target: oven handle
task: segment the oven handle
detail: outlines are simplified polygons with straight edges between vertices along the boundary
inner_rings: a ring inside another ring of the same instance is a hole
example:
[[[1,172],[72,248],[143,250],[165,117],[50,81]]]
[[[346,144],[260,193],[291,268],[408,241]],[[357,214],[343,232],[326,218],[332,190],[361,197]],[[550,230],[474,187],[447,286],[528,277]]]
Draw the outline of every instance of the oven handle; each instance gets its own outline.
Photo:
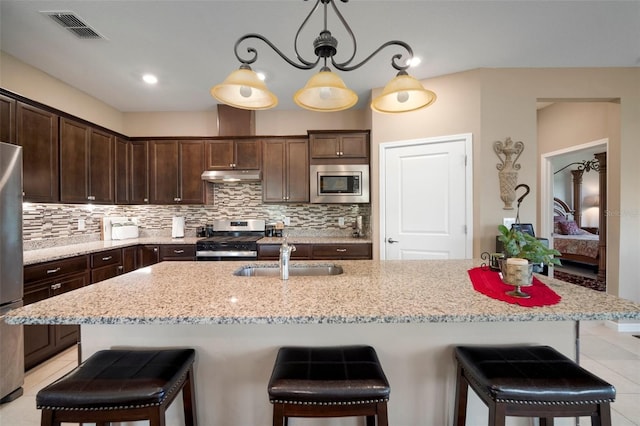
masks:
[[[196,257],[257,257],[257,251],[210,251],[205,250],[201,251],[196,251]]]

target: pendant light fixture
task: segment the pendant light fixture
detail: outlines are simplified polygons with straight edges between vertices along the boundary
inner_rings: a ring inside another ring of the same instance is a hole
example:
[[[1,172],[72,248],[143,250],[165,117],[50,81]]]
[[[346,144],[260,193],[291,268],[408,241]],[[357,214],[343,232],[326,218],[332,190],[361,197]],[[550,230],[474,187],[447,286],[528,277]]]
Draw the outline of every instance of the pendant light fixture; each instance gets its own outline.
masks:
[[[413,57],[413,51],[407,43],[393,39],[383,44],[361,62],[352,64],[358,48],[354,34],[335,4],[334,0],[316,0],[315,5],[298,29],[294,41],[294,47],[297,61],[289,58],[264,36],[254,33],[246,34],[237,40],[234,47],[235,56],[241,63],[240,69],[233,72],[220,84],[211,89],[212,96],[222,103],[238,108],[254,110],[268,109],[278,105],[277,97],[269,91],[266,85],[250,67],[257,59],[257,50],[252,47],[247,47],[248,58],[241,57],[238,50],[240,44],[247,39],[257,39],[262,41],[293,67],[303,70],[314,69],[322,60],[323,64],[318,73],[312,76],[304,87],[295,93],[294,102],[303,108],[314,111],[330,112],[348,109],[355,105],[358,100],[357,94],[346,86],[342,79],[329,68],[328,64],[340,71],[352,71],[361,67],[387,46],[398,46],[406,50],[407,56],[402,66],[399,62],[403,54],[392,55],[391,66],[398,71],[397,76],[386,85],[381,95],[373,100],[371,107],[374,111],[386,113],[396,113],[412,111],[428,106],[436,100],[436,94],[424,88],[421,83],[406,72]],[[322,3],[324,14],[324,27],[314,42],[315,60],[309,61],[301,56],[298,49],[298,40],[302,30]],[[327,17],[329,4],[352,40],[353,51],[349,59],[343,62],[336,62],[335,58],[338,42],[327,28]],[[340,0],[345,3],[349,0]]]

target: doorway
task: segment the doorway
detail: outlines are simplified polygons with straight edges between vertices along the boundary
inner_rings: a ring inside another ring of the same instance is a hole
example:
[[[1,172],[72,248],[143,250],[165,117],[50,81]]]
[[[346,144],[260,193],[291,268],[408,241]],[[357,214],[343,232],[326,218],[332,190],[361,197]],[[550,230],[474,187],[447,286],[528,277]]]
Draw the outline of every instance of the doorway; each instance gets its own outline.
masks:
[[[472,215],[473,211],[472,174],[472,134],[455,135],[384,143],[380,144],[380,259],[468,259],[472,257]]]

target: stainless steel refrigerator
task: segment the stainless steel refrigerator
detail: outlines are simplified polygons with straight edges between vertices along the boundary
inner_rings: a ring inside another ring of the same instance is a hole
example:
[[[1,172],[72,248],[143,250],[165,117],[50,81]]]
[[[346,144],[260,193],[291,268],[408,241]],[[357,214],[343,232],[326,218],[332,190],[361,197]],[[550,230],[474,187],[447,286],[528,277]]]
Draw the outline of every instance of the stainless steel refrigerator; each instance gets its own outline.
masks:
[[[4,316],[11,310],[22,306],[23,292],[23,278],[22,203],[23,198],[22,187],[22,148],[18,146],[0,142],[0,403],[8,402],[22,395],[22,386],[24,382],[24,353],[23,330],[22,325],[10,325],[5,323]]]

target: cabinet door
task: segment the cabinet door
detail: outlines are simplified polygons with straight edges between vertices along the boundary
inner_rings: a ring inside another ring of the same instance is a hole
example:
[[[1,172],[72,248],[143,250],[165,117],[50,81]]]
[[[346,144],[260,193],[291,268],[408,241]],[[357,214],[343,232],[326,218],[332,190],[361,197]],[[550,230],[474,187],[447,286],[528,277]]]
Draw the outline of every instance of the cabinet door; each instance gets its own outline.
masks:
[[[123,268],[122,272],[127,273],[136,270],[138,266],[137,256],[138,248],[134,246],[132,247],[126,247],[122,249],[122,264]]]
[[[204,204],[205,200],[205,183],[202,179],[201,176],[204,171],[204,141],[179,141],[179,158],[180,164],[179,187],[179,198],[178,202],[182,204]]]
[[[262,144],[260,140],[235,140],[235,168],[244,170],[253,169],[258,170],[261,166],[261,150]]]
[[[215,141],[206,141],[206,164],[207,170],[228,170],[234,168],[234,140],[215,140]]]
[[[16,100],[3,95],[0,95],[0,142],[16,144]]]
[[[177,202],[179,197],[178,185],[179,171],[179,165],[178,161],[179,151],[178,142],[174,140],[168,141],[149,141],[149,188],[150,202],[154,204],[173,204]]]
[[[148,141],[131,141],[131,161],[130,184],[130,202],[133,204],[149,204],[149,169],[148,146]]]
[[[157,246],[144,245],[138,247],[138,253],[137,257],[138,261],[138,267],[142,268],[148,266],[155,264],[159,262],[159,247]]]
[[[83,124],[63,118],[60,118],[60,197],[62,202],[80,203],[91,201],[89,198],[89,175],[88,171],[89,157],[90,131],[89,127]]]
[[[32,202],[59,202],[59,181],[58,177],[59,157],[59,135],[58,131],[59,117],[55,114],[18,102],[17,107],[16,142],[23,147],[23,182],[24,200]]]
[[[195,254],[196,250],[195,245],[191,244],[187,244],[175,245],[160,245],[160,261],[194,261],[196,258]]]
[[[300,139],[287,141],[287,158],[288,162],[287,169],[287,202],[300,202],[304,203],[309,202],[309,176],[308,143],[306,139]]]
[[[361,244],[353,243],[355,244],[344,244],[340,245],[336,244],[318,244],[314,245],[312,255],[313,259],[372,259],[372,245],[367,243]]]
[[[332,134],[321,134],[315,135],[316,134],[310,136],[310,154],[311,158],[316,159],[328,158],[331,159],[338,158],[340,150],[338,135]]]
[[[340,150],[341,154],[340,156],[346,158],[369,158],[369,151],[368,134],[364,133],[356,133],[351,135],[347,134],[341,136]]]
[[[258,260],[279,260],[279,252],[281,245],[279,244],[258,244]],[[312,245],[306,244],[295,244],[296,250],[292,252],[291,259],[300,260],[307,260],[311,259]]]
[[[131,142],[121,138],[116,138],[114,147],[115,153],[115,204],[127,204],[131,203],[131,193],[132,153],[132,146]]]
[[[263,165],[263,179],[262,186],[264,202],[282,202],[286,201],[286,141],[278,139],[269,140],[264,142]]]
[[[91,129],[90,134],[90,142],[88,171],[89,175],[89,195],[92,202],[107,204],[112,204],[115,202],[114,175],[115,167],[114,163],[115,159],[114,148],[115,139],[113,135],[96,129]]]

